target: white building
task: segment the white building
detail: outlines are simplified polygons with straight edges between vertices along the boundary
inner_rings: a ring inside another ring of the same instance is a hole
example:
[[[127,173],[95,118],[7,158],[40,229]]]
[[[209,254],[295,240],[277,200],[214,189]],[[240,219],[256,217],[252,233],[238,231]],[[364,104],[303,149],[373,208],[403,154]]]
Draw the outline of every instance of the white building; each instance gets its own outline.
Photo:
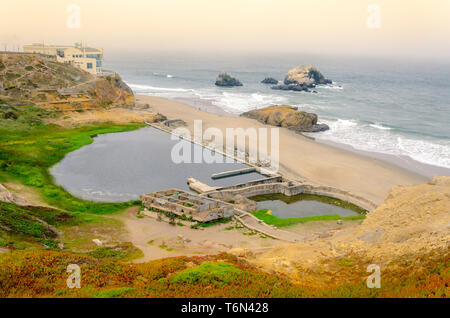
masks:
[[[63,63],[71,64],[92,74],[99,75],[102,71],[103,53],[103,49],[83,46],[81,43],[75,43],[75,46],[70,46],[48,45],[41,44],[25,45],[23,49],[25,53],[37,53],[47,55],[55,56],[57,61]]]

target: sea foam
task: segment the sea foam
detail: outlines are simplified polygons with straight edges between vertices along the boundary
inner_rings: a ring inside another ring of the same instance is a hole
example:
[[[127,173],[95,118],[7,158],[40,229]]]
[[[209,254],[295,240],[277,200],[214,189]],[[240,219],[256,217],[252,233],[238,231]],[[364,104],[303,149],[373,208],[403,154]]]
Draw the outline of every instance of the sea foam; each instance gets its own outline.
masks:
[[[366,151],[382,153],[400,156],[407,156],[422,163],[448,168],[450,168],[450,141],[446,140],[429,137],[415,138],[413,136],[405,135],[381,124],[369,124],[357,120],[340,119],[336,120],[321,120],[325,123],[330,126],[330,130],[323,132],[312,134],[308,134],[318,139],[328,140],[349,145],[357,149]]]

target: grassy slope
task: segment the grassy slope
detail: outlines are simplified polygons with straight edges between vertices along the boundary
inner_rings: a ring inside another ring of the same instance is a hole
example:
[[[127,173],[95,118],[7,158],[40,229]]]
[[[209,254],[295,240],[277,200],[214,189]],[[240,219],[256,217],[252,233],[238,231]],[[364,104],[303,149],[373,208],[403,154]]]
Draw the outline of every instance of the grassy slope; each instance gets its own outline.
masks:
[[[306,276],[300,285],[294,284],[282,276],[263,272],[226,254],[202,257],[181,257],[158,260],[142,264],[128,264],[108,259],[98,259],[90,257],[58,252],[44,251],[29,251],[0,255],[0,297],[163,297],[354,297],[447,297],[450,277],[448,254],[440,253],[424,256],[411,262],[406,259],[383,269],[381,289],[368,289],[365,281],[368,275],[365,270],[368,263],[356,258],[329,260],[326,270],[317,272],[308,269],[302,274]],[[66,284],[67,275],[66,270],[69,264],[78,264],[81,268],[81,289],[67,289]]]
[[[61,160],[68,153],[93,142],[92,136],[99,134],[121,132],[136,129],[141,125],[128,125],[124,126],[106,125],[85,126],[73,129],[66,129],[52,125],[41,125],[36,114],[40,114],[44,117],[50,115],[32,106],[20,107],[19,120],[8,120],[4,119],[0,121],[0,182],[9,179],[17,180],[26,185],[39,189],[42,196],[48,204],[69,211],[101,214],[117,212],[136,203],[132,202],[116,204],[88,202],[74,197],[62,188],[54,184],[48,169]],[[27,117],[33,119],[27,121]]]

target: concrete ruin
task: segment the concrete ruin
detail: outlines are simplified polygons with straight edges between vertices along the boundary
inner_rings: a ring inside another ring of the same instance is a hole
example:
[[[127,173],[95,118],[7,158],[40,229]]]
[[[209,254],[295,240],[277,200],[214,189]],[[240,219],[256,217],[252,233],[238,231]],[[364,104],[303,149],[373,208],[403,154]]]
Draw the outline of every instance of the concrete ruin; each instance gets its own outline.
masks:
[[[146,208],[175,214],[181,216],[192,217],[193,220],[204,223],[234,216],[234,209],[233,205],[218,201],[213,199],[201,197],[178,189],[170,189],[167,190],[141,195],[142,203]]]

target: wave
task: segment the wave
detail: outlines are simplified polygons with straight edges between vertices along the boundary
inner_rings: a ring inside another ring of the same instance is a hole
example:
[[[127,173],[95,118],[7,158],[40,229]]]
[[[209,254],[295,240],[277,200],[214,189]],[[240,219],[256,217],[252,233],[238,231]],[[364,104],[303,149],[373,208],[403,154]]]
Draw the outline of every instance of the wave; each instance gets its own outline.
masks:
[[[189,92],[193,91],[192,89],[178,88],[157,87],[146,85],[135,84],[131,84],[127,83],[130,87],[138,93],[150,93],[154,91],[158,91],[175,92]]]
[[[212,102],[213,104],[226,110],[227,111],[238,114],[255,109],[262,108],[278,104],[286,103],[288,98],[271,94],[253,93],[235,93],[223,92],[214,96]]]
[[[377,129],[386,130],[391,130],[391,128],[383,126],[384,125],[376,124],[371,124],[368,126],[370,126]]]
[[[334,82],[332,84],[320,85],[316,87],[318,88],[333,89],[338,90],[342,90],[345,88],[341,85],[338,84]]]
[[[349,145],[359,150],[382,153],[399,156],[407,156],[422,163],[448,168],[450,168],[450,140],[439,139],[430,137],[416,138],[393,130],[380,124],[370,124],[356,120],[340,119],[335,120],[321,120],[325,123],[330,126],[330,130],[323,132],[312,134],[308,134],[318,139],[322,139]]]

